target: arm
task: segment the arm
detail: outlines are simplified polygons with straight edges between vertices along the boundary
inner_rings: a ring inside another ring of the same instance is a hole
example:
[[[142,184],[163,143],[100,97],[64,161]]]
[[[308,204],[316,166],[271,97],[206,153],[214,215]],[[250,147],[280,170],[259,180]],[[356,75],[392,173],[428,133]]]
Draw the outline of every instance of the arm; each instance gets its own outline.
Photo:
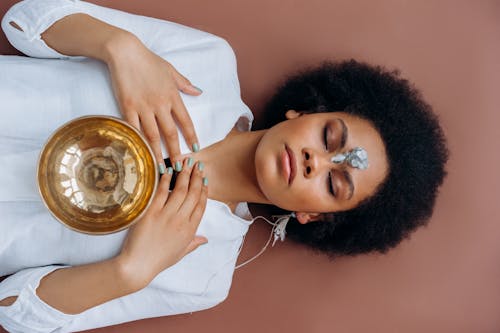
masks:
[[[143,289],[162,271],[172,266],[207,240],[203,237],[194,235],[202,218],[207,198],[207,186],[202,185],[203,169],[189,164],[186,159],[183,170],[179,174],[175,189],[170,193],[169,188],[172,172],[167,173],[161,179],[153,201],[142,219],[131,227],[119,255],[109,260],[91,264],[54,270],[50,267],[42,269],[42,273],[34,269],[34,279],[29,270],[26,274],[28,281],[16,299],[4,313],[0,308],[0,324],[4,318],[9,321],[11,325],[30,330],[42,326],[52,330],[72,321],[77,314],[89,309]],[[15,279],[12,275],[4,281],[1,288],[5,282],[15,284]],[[46,302],[37,309],[36,302]],[[5,290],[0,289],[0,295],[4,294]],[[8,285],[4,289],[15,289]],[[48,274],[44,275],[43,271],[48,269]],[[30,322],[26,323],[26,317]]]
[[[76,13],[65,17],[55,23],[41,35],[42,38],[48,46],[63,54],[73,56],[84,56],[94,58],[109,64],[114,50],[118,49],[122,52],[128,52],[128,45],[135,43],[140,43],[135,36],[127,31],[98,20],[86,14],[80,13]]]
[[[109,36],[99,36],[99,34],[103,34],[103,26],[106,31],[106,35],[111,31],[125,31],[134,36],[145,46],[152,51],[163,56],[173,51],[182,49],[195,43],[209,43],[220,39],[214,35],[175,23],[159,19],[138,15],[77,0],[25,0],[17,3],[10,8],[2,19],[2,28],[10,43],[18,50],[31,57],[50,58],[65,58],[73,56],[69,54],[62,54],[45,43],[42,37],[45,31],[67,16],[78,14],[82,17],[87,16],[93,19],[91,31],[87,25],[82,25],[83,21],[70,24],[74,26],[79,25],[81,31],[74,31],[77,35],[68,34],[67,42],[77,44],[81,43],[81,36],[89,41],[93,39],[104,39]],[[75,56],[83,56],[76,51]]]
[[[200,148],[192,121],[179,94],[179,90],[189,95],[197,96],[201,94],[201,90],[193,85],[162,57],[172,51],[200,41],[217,40],[212,35],[173,23],[157,19],[140,16],[75,0],[25,0],[13,6],[2,19],[2,27],[12,45],[29,56],[49,58],[65,58],[77,56],[91,57],[105,62],[108,66],[114,91],[121,113],[128,122],[138,129],[142,129],[151,145],[160,169],[164,171],[161,137],[163,133],[166,148],[173,162],[181,161],[180,145],[176,122],[184,135],[188,147],[195,152]]]
[[[47,276],[51,270],[58,269],[56,273],[70,268],[60,269],[62,266],[50,266],[21,270],[0,283],[0,294],[4,295],[6,290],[12,290],[17,293],[16,286],[27,285],[19,291],[19,298],[12,306],[0,307],[0,326],[11,332],[17,332],[46,333],[55,331],[59,333],[72,332],[98,328],[148,318],[180,314],[202,310],[215,306],[226,298],[231,277],[229,273],[229,268],[234,268],[234,262],[230,262],[227,269],[209,280],[206,293],[196,294],[187,292],[180,293],[173,290],[169,290],[169,286],[161,276],[146,287],[136,292],[114,299],[93,307],[77,315],[72,315],[63,313],[41,301],[34,292],[37,288],[40,277]],[[197,279],[208,279],[208,276],[197,276]],[[165,277],[172,274],[166,271]],[[68,294],[68,298],[73,297]]]
[[[107,63],[111,62],[112,49],[119,49],[126,52],[127,46],[134,42],[137,43],[135,36],[127,31],[108,24],[102,21],[98,20],[87,14],[81,13],[75,13],[62,18],[41,34],[41,37],[49,47],[62,54],[72,56],[84,56],[97,59]],[[24,30],[14,21],[7,22],[17,30],[24,32]]]
[[[113,259],[91,264],[73,267],[69,267],[55,270],[45,276],[41,281],[39,286],[36,290],[37,295],[45,302],[58,310],[67,314],[78,314],[92,307],[99,305],[108,301],[134,292],[142,288],[142,286],[134,286],[129,279],[130,274],[125,274],[123,264],[116,258]],[[0,306],[8,306],[13,304],[17,300],[17,296],[12,296],[5,299],[0,302]]]

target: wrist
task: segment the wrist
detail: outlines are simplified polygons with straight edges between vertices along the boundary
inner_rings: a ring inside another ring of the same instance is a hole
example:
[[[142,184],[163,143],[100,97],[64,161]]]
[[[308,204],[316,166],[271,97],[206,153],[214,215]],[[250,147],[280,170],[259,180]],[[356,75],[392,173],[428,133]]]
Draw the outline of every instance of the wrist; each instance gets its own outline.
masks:
[[[111,263],[114,267],[115,274],[117,279],[124,287],[132,292],[138,291],[144,288],[150,283],[152,279],[147,276],[139,269],[129,261],[124,255],[119,255],[111,260]]]
[[[132,52],[139,47],[145,47],[140,40],[133,34],[127,31],[120,31],[115,34],[104,43],[103,48],[103,55],[102,59],[108,66],[112,66],[122,58],[126,56]]]

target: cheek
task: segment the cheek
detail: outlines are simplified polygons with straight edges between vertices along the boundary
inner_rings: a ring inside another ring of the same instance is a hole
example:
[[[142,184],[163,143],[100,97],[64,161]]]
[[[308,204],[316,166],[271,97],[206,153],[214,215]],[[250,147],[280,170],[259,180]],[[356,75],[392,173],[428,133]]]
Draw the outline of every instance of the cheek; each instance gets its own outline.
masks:
[[[277,187],[277,183],[279,174],[279,170],[277,170],[277,163],[274,156],[274,152],[270,149],[270,145],[266,145],[265,142],[261,142],[258,146],[255,155],[255,161],[254,159],[256,177],[258,185],[261,191],[269,200],[272,193],[273,188]]]
[[[294,182],[293,187],[288,189],[285,194],[279,196],[280,202],[284,205],[290,206],[288,209],[296,211],[317,212],[324,212],[334,210],[334,204],[323,187],[322,181],[319,177],[318,179],[310,180],[302,179]],[[284,198],[287,198],[285,202]]]

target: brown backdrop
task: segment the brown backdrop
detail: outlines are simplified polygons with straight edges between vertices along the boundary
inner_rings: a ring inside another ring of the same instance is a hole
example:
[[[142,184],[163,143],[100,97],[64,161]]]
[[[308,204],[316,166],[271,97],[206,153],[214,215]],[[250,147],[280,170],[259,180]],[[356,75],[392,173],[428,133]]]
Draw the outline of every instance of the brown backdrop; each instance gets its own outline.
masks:
[[[300,246],[287,242],[276,247],[251,264],[236,272],[230,296],[224,303],[210,310],[198,313],[139,321],[89,332],[417,332],[500,332],[500,218],[494,206],[500,204],[500,148],[499,113],[500,97],[500,1],[485,1],[321,0],[258,0],[246,1],[224,0],[172,0],[165,2],[150,0],[93,0],[98,4],[178,22],[223,36],[232,44],[238,59],[243,98],[257,114],[264,101],[285,73],[327,58],[334,59],[354,58],[401,69],[403,75],[413,81],[439,114],[448,137],[452,154],[448,168],[449,174],[430,224],[386,255],[370,255],[340,259],[333,262],[310,253]],[[246,258],[258,251],[267,238],[267,228],[260,224],[250,231],[242,256]],[[0,46],[1,54],[16,54],[1,35]],[[0,0],[0,14],[4,13],[16,0]]]

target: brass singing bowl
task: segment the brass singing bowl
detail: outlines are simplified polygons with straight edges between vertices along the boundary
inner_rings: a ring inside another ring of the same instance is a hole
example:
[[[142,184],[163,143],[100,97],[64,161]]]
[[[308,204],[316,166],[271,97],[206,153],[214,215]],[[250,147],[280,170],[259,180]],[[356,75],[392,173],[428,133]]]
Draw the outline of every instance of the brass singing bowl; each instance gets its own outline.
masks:
[[[85,116],[68,122],[55,131],[45,144],[40,155],[37,172],[38,185],[41,196],[46,206],[55,218],[68,227],[76,231],[89,234],[107,234],[117,232],[129,227],[141,217],[150,205],[158,183],[158,173],[156,160],[148,143],[136,129],[118,118],[105,116]]]

